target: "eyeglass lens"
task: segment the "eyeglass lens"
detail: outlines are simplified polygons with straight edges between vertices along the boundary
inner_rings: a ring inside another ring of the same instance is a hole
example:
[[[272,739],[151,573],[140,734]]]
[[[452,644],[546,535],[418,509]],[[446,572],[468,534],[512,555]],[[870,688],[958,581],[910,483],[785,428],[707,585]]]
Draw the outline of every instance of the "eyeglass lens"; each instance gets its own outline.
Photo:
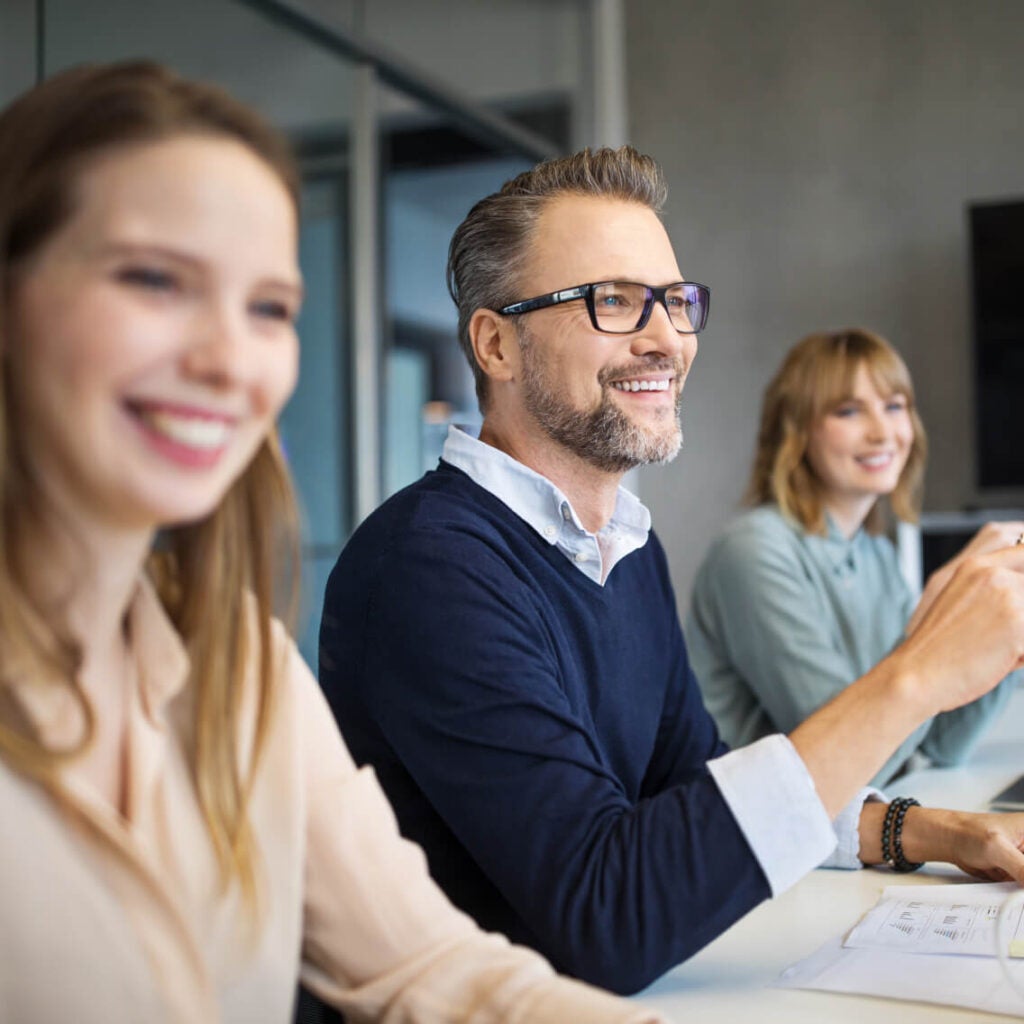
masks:
[[[593,286],[593,308],[598,328],[611,333],[628,333],[640,327],[650,304],[655,301],[651,289],[644,285],[627,282],[607,282]],[[665,290],[664,302],[672,323],[676,330],[683,333],[697,333],[703,328],[707,313],[706,291],[696,285],[682,283]]]

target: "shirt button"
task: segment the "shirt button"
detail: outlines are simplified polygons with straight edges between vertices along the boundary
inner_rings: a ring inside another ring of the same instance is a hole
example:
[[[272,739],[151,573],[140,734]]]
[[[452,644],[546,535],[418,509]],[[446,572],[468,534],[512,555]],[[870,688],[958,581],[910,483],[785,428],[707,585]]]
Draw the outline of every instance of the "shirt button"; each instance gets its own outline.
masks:
[[[561,510],[563,519],[568,522],[571,518],[571,512],[568,506],[564,505]]]
[[[549,524],[544,527],[543,531],[544,535],[548,538],[552,538],[556,535],[557,531],[555,526]]]
[[[575,554],[574,558],[576,563],[585,563],[588,559],[588,555],[584,552],[580,551]]]

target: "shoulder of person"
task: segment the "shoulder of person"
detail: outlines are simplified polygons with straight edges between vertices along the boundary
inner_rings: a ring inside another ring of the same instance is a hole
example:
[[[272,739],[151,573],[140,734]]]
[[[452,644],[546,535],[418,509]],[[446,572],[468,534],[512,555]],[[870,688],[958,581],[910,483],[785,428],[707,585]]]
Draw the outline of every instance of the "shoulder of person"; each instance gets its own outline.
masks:
[[[430,472],[390,497],[368,516],[355,532],[345,548],[357,550],[369,541],[378,546],[398,538],[408,538],[422,533],[466,535],[514,518],[514,514],[503,503],[456,468],[443,465],[441,469]]]
[[[747,561],[763,558],[767,554],[781,551],[796,550],[803,544],[805,533],[799,525],[788,519],[773,505],[762,505],[742,512],[731,521],[713,543],[709,557],[724,559],[741,558]]]

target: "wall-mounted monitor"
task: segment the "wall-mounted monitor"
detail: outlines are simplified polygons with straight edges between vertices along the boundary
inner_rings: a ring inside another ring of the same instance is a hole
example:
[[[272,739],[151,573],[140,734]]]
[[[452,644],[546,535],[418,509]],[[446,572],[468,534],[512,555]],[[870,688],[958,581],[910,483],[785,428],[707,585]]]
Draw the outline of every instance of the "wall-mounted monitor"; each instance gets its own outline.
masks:
[[[1024,198],[1008,201],[971,203],[968,209],[973,305],[977,483],[980,490],[1001,489],[1024,489]]]

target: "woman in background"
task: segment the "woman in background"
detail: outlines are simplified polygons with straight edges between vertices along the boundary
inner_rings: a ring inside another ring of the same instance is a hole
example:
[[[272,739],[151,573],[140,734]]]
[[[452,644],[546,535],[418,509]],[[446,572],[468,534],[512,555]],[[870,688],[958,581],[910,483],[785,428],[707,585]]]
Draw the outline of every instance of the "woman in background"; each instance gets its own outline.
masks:
[[[736,518],[713,544],[697,576],[685,635],[706,703],[728,743],[740,746],[770,732],[787,732],[887,655],[914,626],[953,572],[960,556],[932,575],[917,608],[885,529],[896,519],[913,522],[918,518],[927,444],[907,367],[883,338],[861,328],[807,336],[791,350],[765,392],[758,443],[746,500],[756,507]],[[961,762],[1012,691],[1012,675],[987,696],[924,724],[905,741],[874,779],[881,786],[901,771],[916,751],[940,766]],[[976,553],[1012,544],[1024,528],[1024,522],[987,524],[964,550]]]
[[[273,425],[297,378],[295,323],[302,292],[297,262],[298,177],[285,144],[259,117],[215,88],[186,81],[150,63],[73,68],[26,94],[0,115],[0,813],[0,1019],[19,1022],[288,1021],[297,977],[354,1021],[651,1021],[645,1010],[555,975],[541,957],[481,932],[433,887],[418,849],[403,841],[370,770],[356,771],[316,684],[271,609],[284,591],[278,556],[294,552],[294,508]]]

